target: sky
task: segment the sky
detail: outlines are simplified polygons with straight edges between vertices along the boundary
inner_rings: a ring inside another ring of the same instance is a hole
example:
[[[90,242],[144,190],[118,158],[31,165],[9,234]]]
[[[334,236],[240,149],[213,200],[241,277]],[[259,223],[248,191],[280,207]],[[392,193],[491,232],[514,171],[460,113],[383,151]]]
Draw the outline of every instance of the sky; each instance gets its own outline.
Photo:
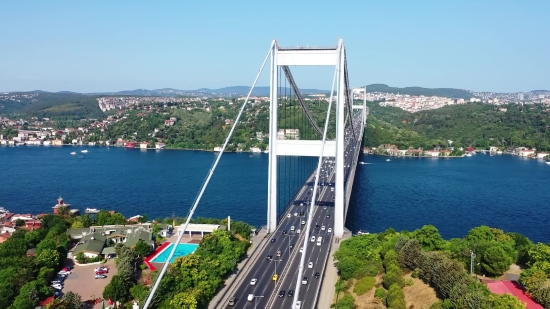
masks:
[[[217,88],[232,86],[251,86],[273,39],[281,46],[335,46],[339,38],[344,39],[351,87],[358,87],[379,82],[397,87],[462,88],[475,91],[516,92],[545,89],[550,91],[550,0],[463,0],[311,1],[307,0],[251,1],[240,0],[162,1],[63,1],[0,1],[0,92],[29,90],[92,92],[168,88],[184,89]],[[333,69],[327,67],[290,67],[300,88],[331,89]],[[257,84],[266,87],[269,82],[269,66]]]

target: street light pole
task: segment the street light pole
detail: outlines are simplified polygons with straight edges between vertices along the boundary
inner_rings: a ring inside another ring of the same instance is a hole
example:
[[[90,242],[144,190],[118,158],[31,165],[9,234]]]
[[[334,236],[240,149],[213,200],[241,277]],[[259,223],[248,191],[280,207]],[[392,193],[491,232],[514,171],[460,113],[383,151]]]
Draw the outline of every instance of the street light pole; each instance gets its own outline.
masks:
[[[278,260],[272,259],[271,261],[275,262],[274,267],[275,265],[274,270],[275,268],[275,273],[273,273],[278,275],[277,272],[276,268],[276,264],[277,262],[281,262],[283,260],[279,259]]]
[[[261,295],[263,296],[258,296],[254,295],[255,301],[254,309],[255,308],[256,309],[257,302],[257,298],[262,298],[265,296]]]
[[[291,235],[292,234],[286,234],[283,236],[287,236],[289,241],[288,249],[289,255],[290,258],[290,238],[296,236],[295,234]]]
[[[471,260],[470,267],[470,275],[473,275],[474,271],[474,260],[476,256],[476,254],[472,251],[470,251]]]

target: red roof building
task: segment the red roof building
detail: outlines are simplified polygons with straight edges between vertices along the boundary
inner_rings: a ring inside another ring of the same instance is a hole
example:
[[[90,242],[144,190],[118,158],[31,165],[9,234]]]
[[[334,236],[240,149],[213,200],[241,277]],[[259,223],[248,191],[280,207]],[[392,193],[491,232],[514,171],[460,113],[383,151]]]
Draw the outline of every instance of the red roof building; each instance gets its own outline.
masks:
[[[497,281],[493,282],[488,282],[486,283],[490,291],[495,294],[510,294],[518,298],[519,300],[527,305],[526,308],[529,309],[545,309],[541,305],[536,302],[527,295],[526,292],[519,283],[510,281]]]

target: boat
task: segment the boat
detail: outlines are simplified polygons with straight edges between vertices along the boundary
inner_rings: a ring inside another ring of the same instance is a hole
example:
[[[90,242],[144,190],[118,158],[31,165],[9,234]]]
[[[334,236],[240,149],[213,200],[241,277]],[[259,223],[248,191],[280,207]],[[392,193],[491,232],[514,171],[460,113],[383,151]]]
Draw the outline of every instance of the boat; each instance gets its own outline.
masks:
[[[549,165],[550,165],[550,161],[546,161],[545,163]]]
[[[69,154],[73,155],[76,155],[76,152],[72,152]]]
[[[466,157],[470,157],[473,155],[471,153],[467,153],[466,156]]]
[[[354,235],[358,236],[371,234],[368,232],[364,232],[360,230]]]
[[[364,162],[359,162],[359,164],[367,164]]]
[[[85,213],[91,214],[95,213],[99,213],[99,210],[94,208],[86,208]]]
[[[81,150],[81,153],[88,153],[88,150],[84,149],[86,150]]]
[[[10,212],[9,210],[5,209],[5,208],[0,206],[0,214],[6,214]]]
[[[390,162],[391,160],[390,159],[386,159],[386,162]]]

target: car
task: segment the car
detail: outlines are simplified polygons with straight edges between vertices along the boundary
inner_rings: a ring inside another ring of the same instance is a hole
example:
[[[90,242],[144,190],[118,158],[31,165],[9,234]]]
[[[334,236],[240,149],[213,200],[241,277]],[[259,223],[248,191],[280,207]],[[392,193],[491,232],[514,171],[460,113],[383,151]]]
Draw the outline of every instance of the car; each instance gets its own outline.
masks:
[[[295,231],[295,226],[291,226],[290,231]]]
[[[323,209],[326,210],[327,208],[327,206],[324,206]]]
[[[315,236],[312,236],[310,239],[311,242],[315,242],[316,239]]]
[[[286,217],[289,218],[291,218],[291,214],[289,212]]]
[[[299,252],[302,253],[303,253],[304,249],[305,248],[301,247],[300,248]]]
[[[280,297],[284,297],[285,295],[285,291],[283,290],[281,290],[278,295]]]
[[[318,272],[317,271],[314,275],[314,276],[316,279],[320,278],[320,273]]]
[[[315,227],[316,230],[319,230],[320,229],[320,225],[317,224]]]
[[[71,273],[69,272],[68,272],[61,270],[63,271],[58,272],[58,275],[63,275],[67,276]]]
[[[273,282],[274,281],[277,281],[278,279],[278,274],[274,274],[272,277]]]
[[[107,271],[99,270],[101,271],[96,271],[95,274],[98,275],[98,274],[101,275],[107,274]]]
[[[50,283],[54,284],[63,284],[63,281],[57,280],[55,280]]]
[[[293,249],[294,245],[294,243],[292,243],[288,246],[292,249]]]
[[[276,254],[278,258],[279,257],[280,257],[282,253],[279,249]]]
[[[327,233],[331,233],[332,232],[332,228],[328,228]]]
[[[305,219],[304,221],[303,219],[301,222],[302,225],[305,225],[306,223]]]
[[[323,231],[327,228],[324,226],[322,226],[321,229]]]
[[[283,230],[282,232],[285,236],[287,234],[287,230]]]
[[[302,302],[301,301],[297,301],[296,304],[296,305],[295,309],[301,309]]]
[[[328,214],[327,213],[326,218],[330,218],[330,214]]]
[[[276,240],[276,238],[272,238],[271,241],[271,243],[274,243]]]
[[[301,232],[301,229],[297,229],[296,232],[298,234],[302,233]]]
[[[300,211],[300,215],[299,213],[300,216],[304,216],[304,211]]]
[[[308,268],[313,268],[313,262],[309,262],[308,264]]]
[[[63,286],[60,284],[52,284],[51,287],[57,290],[59,290],[63,289]]]
[[[304,285],[308,283],[308,277],[303,277],[302,281],[302,285],[303,283]]]
[[[296,213],[295,211],[294,216],[297,217],[298,215],[297,211]]]
[[[231,297],[228,302],[229,307],[230,306],[234,306],[237,300],[237,298],[235,297]]]
[[[107,278],[107,276],[102,274],[97,274],[93,277],[96,279],[103,279]]]
[[[93,270],[96,271],[107,271],[108,273],[108,268],[106,267],[97,267]]]
[[[70,273],[70,270],[72,270],[68,267],[64,267],[63,266],[62,271],[65,271]]]
[[[254,298],[254,294],[250,294],[247,296],[247,300],[249,301],[253,301],[255,297]]]
[[[287,295],[288,297],[292,297],[294,294],[294,289],[293,291],[292,289],[288,291]]]
[[[254,286],[255,284],[256,286],[257,281],[256,277],[255,279],[254,277],[252,280],[251,278],[250,285]]]

